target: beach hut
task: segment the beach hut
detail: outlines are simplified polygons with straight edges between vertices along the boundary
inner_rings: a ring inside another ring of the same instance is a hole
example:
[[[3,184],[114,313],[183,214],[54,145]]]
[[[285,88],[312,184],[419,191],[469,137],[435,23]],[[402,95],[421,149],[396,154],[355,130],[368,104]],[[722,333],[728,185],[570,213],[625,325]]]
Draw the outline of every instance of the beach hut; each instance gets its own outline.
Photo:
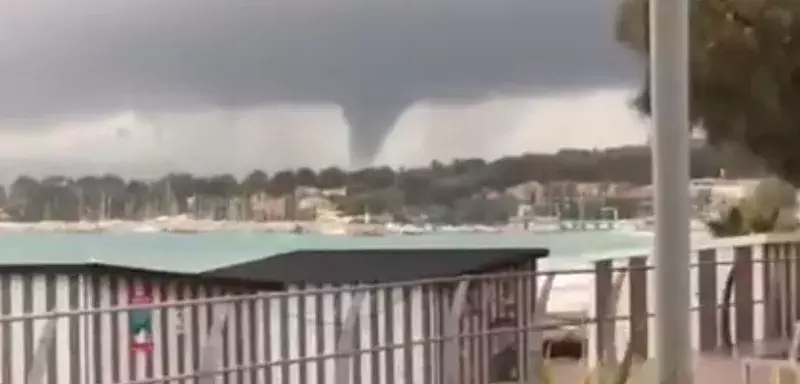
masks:
[[[198,348],[205,338],[203,329],[209,321],[211,306],[191,305],[159,309],[109,311],[109,308],[165,303],[181,300],[193,300],[231,294],[284,289],[281,283],[262,281],[246,281],[188,273],[168,272],[91,262],[77,263],[59,264],[34,263],[28,264],[0,265],[0,357],[0,384],[32,384],[121,383],[194,370],[198,363],[178,358],[185,355],[193,358],[192,348]]]
[[[264,332],[233,337],[229,340],[248,340],[253,351],[265,351],[244,357],[235,348],[222,349],[223,368],[252,363],[268,365],[266,369],[228,376],[229,382],[305,384],[310,383],[395,384],[520,382],[528,373],[524,368],[531,357],[530,331],[536,294],[536,260],[547,255],[548,250],[535,248],[390,249],[299,250],[205,272],[207,276],[252,281],[276,281],[286,285],[287,294],[262,302],[258,311],[267,311]],[[239,312],[234,318],[248,317],[247,313]]]
[[[536,260],[547,255],[546,249],[496,248],[297,250],[207,270],[161,271],[99,263],[0,265],[0,380],[3,384],[167,382],[186,384],[340,384],[442,383],[448,377],[462,384],[510,381],[525,374],[523,368],[532,347],[522,328],[531,322],[536,294]],[[55,315],[41,316],[52,311],[62,312]],[[517,273],[514,277],[495,275]]]

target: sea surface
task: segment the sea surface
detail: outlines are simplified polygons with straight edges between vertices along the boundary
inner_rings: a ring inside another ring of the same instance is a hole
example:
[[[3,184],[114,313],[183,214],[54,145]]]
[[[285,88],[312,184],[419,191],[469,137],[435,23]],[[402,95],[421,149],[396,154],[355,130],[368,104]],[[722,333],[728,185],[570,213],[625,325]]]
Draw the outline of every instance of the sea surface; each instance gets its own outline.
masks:
[[[652,237],[633,233],[596,231],[592,232],[570,232],[539,234],[430,234],[415,236],[354,237],[254,232],[218,232],[198,234],[140,233],[67,233],[43,232],[0,233],[0,264],[79,264],[94,262],[149,269],[193,273],[300,249],[453,248],[548,248],[552,254],[545,263],[551,267],[576,265],[601,256],[619,256],[645,253],[652,246]]]

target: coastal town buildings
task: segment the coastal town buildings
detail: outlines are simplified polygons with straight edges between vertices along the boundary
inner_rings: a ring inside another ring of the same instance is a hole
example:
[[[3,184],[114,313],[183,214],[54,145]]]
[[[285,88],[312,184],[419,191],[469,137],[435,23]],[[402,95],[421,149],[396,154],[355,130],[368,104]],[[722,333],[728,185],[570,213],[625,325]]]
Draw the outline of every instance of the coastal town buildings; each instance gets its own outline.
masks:
[[[444,196],[434,198],[434,204],[415,204],[396,186],[375,190],[298,186],[292,191],[280,194],[264,191],[228,196],[198,195],[182,198],[167,185],[166,189],[152,192],[155,197],[148,201],[105,196],[56,196],[43,206],[37,206],[33,199],[37,197],[26,194],[23,187],[14,188],[6,201],[0,208],[0,220],[15,221],[22,217],[42,217],[41,220],[90,221],[113,219],[144,220],[164,216],[187,215],[193,218],[234,221],[314,221],[322,216],[331,217],[331,212],[363,221],[365,214],[382,221],[395,221],[419,223],[502,223],[511,220],[527,220],[537,217],[558,217],[568,219],[623,219],[651,215],[653,192],[651,185],[638,185],[627,182],[588,182],[564,180],[551,182],[527,181],[502,189],[484,188],[469,196],[450,201]],[[719,202],[734,201],[749,193],[759,180],[742,179],[702,178],[693,180],[688,187],[695,207],[699,210]]]

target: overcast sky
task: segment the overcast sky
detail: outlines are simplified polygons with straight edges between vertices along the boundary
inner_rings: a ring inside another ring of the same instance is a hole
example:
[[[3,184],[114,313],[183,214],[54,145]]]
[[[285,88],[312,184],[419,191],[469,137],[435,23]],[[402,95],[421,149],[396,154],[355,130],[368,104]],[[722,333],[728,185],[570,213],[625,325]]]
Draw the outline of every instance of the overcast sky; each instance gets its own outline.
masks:
[[[563,147],[599,147],[644,142],[645,124],[626,104],[638,80],[633,58],[614,43],[612,34],[613,0],[159,0],[0,0],[0,179],[23,171],[37,174],[116,171],[131,176],[149,176],[168,170],[187,170],[200,173],[232,172],[240,174],[256,167],[272,170],[290,166],[345,164],[348,159],[348,125],[360,125],[362,130],[381,132],[381,125],[392,126],[376,161],[394,165],[426,163],[432,159],[459,156],[495,157],[528,151],[553,151]]]

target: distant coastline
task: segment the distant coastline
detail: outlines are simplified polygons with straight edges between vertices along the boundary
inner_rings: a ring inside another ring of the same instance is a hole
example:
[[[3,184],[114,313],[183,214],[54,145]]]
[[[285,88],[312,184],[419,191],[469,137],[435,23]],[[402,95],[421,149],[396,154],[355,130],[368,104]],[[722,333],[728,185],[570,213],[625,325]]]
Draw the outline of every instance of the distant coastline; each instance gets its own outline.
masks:
[[[561,218],[630,218],[650,214],[650,149],[644,145],[596,150],[565,149],[554,154],[524,154],[489,160],[478,158],[454,159],[450,162],[434,161],[428,166],[396,169],[386,166],[376,166],[354,170],[331,167],[316,170],[308,168],[286,169],[269,174],[261,170],[254,170],[244,177],[231,174],[198,175],[182,172],[171,172],[154,179],[127,179],[122,175],[57,175],[41,176],[21,175],[9,185],[0,187],[0,220],[22,222],[56,221],[151,220],[157,217],[185,214],[201,219],[244,221],[314,221],[326,211],[337,211],[346,216],[370,214],[377,221],[457,223],[494,223],[507,222],[519,216],[557,216]],[[694,177],[715,177],[721,165],[710,148],[698,146],[693,149],[693,159],[698,160]],[[738,173],[726,168],[727,177],[737,177]]]

